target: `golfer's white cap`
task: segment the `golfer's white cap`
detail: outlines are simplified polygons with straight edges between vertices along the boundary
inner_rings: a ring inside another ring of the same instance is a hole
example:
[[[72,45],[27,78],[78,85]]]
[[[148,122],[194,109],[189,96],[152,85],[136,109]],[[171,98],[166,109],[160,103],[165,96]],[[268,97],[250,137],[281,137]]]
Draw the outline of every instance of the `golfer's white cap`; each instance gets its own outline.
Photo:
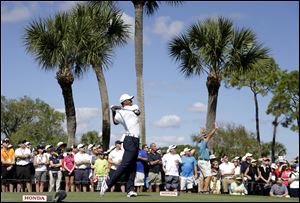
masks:
[[[183,152],[185,153],[191,151],[191,149],[186,147],[187,148],[184,148]]]
[[[135,96],[131,96],[127,94],[122,94],[120,98],[120,103],[122,103],[126,100],[135,98],[133,97]]]
[[[174,149],[178,146],[174,145],[170,145],[168,149],[171,150],[169,149]]]

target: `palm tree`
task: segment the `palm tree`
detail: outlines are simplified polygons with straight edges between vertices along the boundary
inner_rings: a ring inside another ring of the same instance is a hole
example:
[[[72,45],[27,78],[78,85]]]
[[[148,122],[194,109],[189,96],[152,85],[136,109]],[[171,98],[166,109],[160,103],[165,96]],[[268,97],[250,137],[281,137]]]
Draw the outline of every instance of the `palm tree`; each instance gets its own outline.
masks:
[[[80,5],[79,3],[73,11],[73,21],[78,26],[76,30],[80,33],[83,30],[87,30],[89,37],[82,42],[77,41],[79,53],[78,61],[82,64],[88,65],[91,64],[96,75],[100,94],[102,113],[102,140],[104,148],[108,149],[110,141],[110,112],[108,94],[106,82],[104,74],[104,70],[110,66],[114,47],[125,44],[127,39],[129,38],[129,25],[124,24],[124,22],[121,18],[121,14],[109,1],[98,1],[96,2],[90,2],[86,5]]]
[[[74,53],[72,50],[72,41],[70,37],[71,33],[72,33],[70,19],[68,13],[59,13],[53,18],[34,20],[30,25],[25,27],[24,44],[27,52],[33,54],[36,61],[41,65],[43,69],[48,70],[57,69],[56,78],[62,90],[65,106],[65,110],[67,122],[68,141],[67,145],[70,146],[75,143],[76,123],[76,115],[72,91],[72,85],[74,81],[74,75],[79,76],[81,71],[74,71],[77,66],[75,66]]]
[[[186,34],[183,34],[172,39],[169,43],[169,54],[176,62],[180,62],[180,71],[187,79],[194,75],[207,74],[206,86],[208,91],[208,99],[206,123],[206,127],[208,130],[212,129],[216,120],[216,116],[218,93],[224,72],[238,71],[242,73],[253,68],[254,64],[256,64],[258,60],[266,59],[268,51],[267,49],[257,42],[255,34],[249,29],[234,29],[232,21],[223,17],[218,17],[217,19],[209,18],[195,24],[191,25]],[[212,146],[212,141],[209,145]]]
[[[138,105],[141,111],[140,118],[140,128],[141,140],[141,144],[146,144],[145,119],[144,96],[143,71],[143,17],[144,7],[147,15],[152,15],[155,11],[159,9],[159,4],[163,3],[160,1],[154,1],[136,0],[132,0],[133,6],[134,4],[135,14],[135,38],[134,36],[135,42],[135,64],[136,68],[137,88],[137,97]],[[177,5],[183,3],[180,1],[165,1],[167,4],[172,5]]]

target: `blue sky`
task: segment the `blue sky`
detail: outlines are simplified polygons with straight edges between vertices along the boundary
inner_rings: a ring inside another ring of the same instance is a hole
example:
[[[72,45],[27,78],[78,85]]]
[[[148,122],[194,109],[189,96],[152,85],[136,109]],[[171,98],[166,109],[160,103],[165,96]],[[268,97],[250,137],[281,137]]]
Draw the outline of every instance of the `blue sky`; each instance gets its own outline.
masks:
[[[207,97],[207,90],[205,85],[206,75],[185,79],[178,71],[178,65],[168,55],[168,41],[177,34],[183,33],[191,24],[209,17],[225,16],[232,19],[236,28],[249,27],[257,34],[258,40],[270,49],[270,53],[282,69],[294,70],[299,69],[299,2],[293,1],[272,1],[235,2],[223,1],[217,2],[200,1],[198,2],[186,2],[183,6],[172,7],[162,4],[160,8],[153,16],[144,18],[144,82],[146,127],[147,143],[156,142],[158,146],[164,146],[172,144],[192,144],[191,135],[197,133],[201,127],[205,126]],[[25,26],[38,17],[48,17],[56,12],[70,9],[76,3],[71,1],[21,2],[1,1],[1,94],[9,98],[19,98],[25,95],[41,99],[57,110],[64,111],[64,103],[60,88],[55,78],[55,71],[45,71],[40,68],[31,55],[26,54],[22,41]],[[73,85],[73,92],[78,124],[77,131],[77,137],[91,130],[101,131],[101,121],[100,98],[96,78],[93,71],[89,71],[81,79],[76,79]],[[237,125],[244,125],[248,131],[255,132],[255,116],[253,96],[248,88],[240,90],[225,88],[223,82],[219,92],[217,112],[217,120],[219,124],[233,123]],[[136,86],[133,38],[124,47],[116,49],[112,65],[105,75],[108,88],[110,104],[118,104],[120,95],[124,93],[136,95]],[[261,141],[268,142],[272,140],[272,116],[266,115],[265,110],[272,95],[264,97],[259,96]],[[288,151],[287,158],[291,159],[299,153],[299,135],[279,126],[277,140],[286,145]],[[133,25],[134,21],[134,11],[132,2],[119,2],[119,6],[123,11],[123,17],[126,22]],[[121,137],[123,130],[122,126],[112,126],[112,132],[111,145],[117,139]]]

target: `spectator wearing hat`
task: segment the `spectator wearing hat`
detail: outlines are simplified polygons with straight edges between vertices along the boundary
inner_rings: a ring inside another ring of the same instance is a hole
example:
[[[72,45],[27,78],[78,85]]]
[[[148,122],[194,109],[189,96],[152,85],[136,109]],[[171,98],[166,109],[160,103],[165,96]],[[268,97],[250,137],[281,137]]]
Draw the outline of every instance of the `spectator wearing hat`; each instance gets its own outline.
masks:
[[[73,149],[71,148],[66,148],[66,156],[63,157],[64,161],[63,160],[63,165],[64,171],[63,171],[65,179],[65,191],[67,192],[71,191],[72,192],[76,191],[74,190],[75,188],[74,180],[75,174],[75,161],[73,151],[72,153]]]
[[[143,190],[145,182],[145,165],[148,165],[148,156],[146,151],[144,150],[147,145],[143,145],[141,149],[139,149],[139,152],[136,164],[136,174],[134,184],[135,188],[136,186],[136,190],[139,194],[139,192],[143,192]]]
[[[277,177],[276,179],[276,183],[271,186],[273,187],[271,187],[269,195],[271,196],[280,197],[285,197],[289,198],[290,197],[288,193],[288,189],[287,189],[286,185],[284,185],[281,177]]]
[[[211,166],[209,154],[208,143],[211,139],[217,130],[218,128],[216,124],[215,122],[215,127],[209,132],[207,132],[205,128],[202,128],[200,131],[200,135],[197,137],[195,138],[199,140],[198,144],[199,150],[198,165],[201,172],[200,181],[200,193],[209,193],[209,187],[211,179]]]
[[[289,176],[288,183],[289,181],[290,191],[290,196],[293,197],[299,197],[299,173],[298,169],[297,164],[293,163],[295,164],[291,165],[291,172]]]
[[[0,142],[2,142],[1,155],[1,178],[2,192],[13,192],[13,181],[15,170],[14,163],[15,165],[15,153],[13,148],[9,149],[10,142],[8,138],[5,138],[5,139]]]
[[[62,165],[62,156],[60,156],[58,151],[51,150],[51,155],[49,161],[49,192],[54,192],[54,191],[58,192],[60,189],[62,177],[62,173],[61,169]],[[55,191],[54,189],[55,186]]]
[[[158,149],[156,144],[155,143],[151,143],[150,146],[150,153],[149,151],[148,156],[149,176],[149,192],[151,192],[153,191],[153,187],[155,186],[155,190],[156,192],[160,192],[160,186],[162,183],[162,172],[161,174],[162,168],[162,164],[161,157],[162,157],[160,153],[158,153]]]
[[[270,158],[266,157],[265,157],[262,159],[263,161],[262,165],[258,167],[259,177],[259,181],[258,181],[262,189],[261,191],[260,189],[260,194],[266,196],[268,196],[270,192],[271,186],[272,180],[271,182],[272,174],[272,173],[270,165]]]
[[[179,176],[179,172],[180,166],[182,162],[181,158],[176,152],[176,145],[170,145],[168,149],[169,151],[169,153],[165,154],[162,158],[162,163],[163,169],[165,173],[165,185],[166,191],[176,191],[178,190],[180,185]]]
[[[50,159],[51,155],[51,151],[53,150],[53,146],[51,145],[46,145],[45,148],[45,153],[48,158],[48,161]]]
[[[245,181],[247,180],[244,176],[246,170],[251,164],[252,156],[254,156],[250,153],[245,153],[247,154],[243,157],[242,158],[240,168],[240,173],[242,177],[244,180]]]
[[[90,157],[91,163],[91,164],[88,168],[89,177],[90,183],[90,192],[94,192],[94,180],[93,182],[94,174],[94,165],[98,155],[97,152],[95,145],[96,144],[89,144],[88,147],[88,153]]]
[[[32,190],[31,183],[30,181],[32,173],[31,172],[30,160],[31,158],[31,153],[30,149],[26,147],[25,142],[26,144],[26,140],[21,140],[23,141],[19,141],[19,148],[17,148],[15,152],[16,168],[17,189],[17,192],[22,192],[22,186],[24,181],[26,184],[27,192],[31,192]]]
[[[234,165],[235,166],[234,173],[235,176],[240,175],[241,175],[240,166],[240,157],[236,156],[232,161],[232,162]]]
[[[246,170],[244,174],[244,180],[246,177],[246,180],[244,181],[249,195],[254,195],[258,194],[258,190],[257,192],[258,186],[259,174],[257,165],[257,161],[255,159],[251,159],[251,163]]]
[[[79,151],[74,157],[75,163],[75,178],[76,192],[80,192],[80,186],[82,186],[82,191],[85,192],[87,191],[87,186],[89,183],[89,173],[88,168],[89,168],[91,164],[91,160],[89,154],[86,153],[85,145],[84,144],[80,144],[76,147],[80,150]]]
[[[47,155],[45,154],[44,147],[43,145],[38,145],[37,148],[38,153],[34,157],[33,164],[35,168],[35,176],[36,192],[44,192],[44,185],[47,179],[47,173],[48,169],[47,168],[49,164],[49,160]]]
[[[124,149],[122,147],[122,143],[120,140],[116,140],[118,141],[115,141],[115,146],[113,150],[109,153],[108,157],[108,161],[110,165],[109,177],[115,176],[114,175],[114,174],[119,166],[121,165],[124,153]],[[121,191],[124,192],[125,192],[125,185],[126,181],[125,174],[126,173],[122,174],[117,183],[117,186],[120,186]],[[115,185],[111,186],[111,192],[115,191]]]
[[[236,177],[235,175],[234,182],[231,183],[230,191],[230,195],[243,195],[247,194],[247,190],[244,185],[243,182],[242,176],[238,175]]]
[[[180,190],[186,192],[186,191],[190,193],[192,192],[193,187],[195,183],[195,179],[197,178],[197,162],[195,158],[191,154],[191,150],[190,148],[186,148],[183,150],[184,154],[181,158],[182,160],[182,162],[180,166],[181,171],[180,176]]]
[[[225,153],[222,157],[222,162],[219,167],[221,173],[222,191],[224,193],[229,193],[228,189],[233,181],[233,177],[235,173],[235,167],[233,163],[229,162],[228,157]]]

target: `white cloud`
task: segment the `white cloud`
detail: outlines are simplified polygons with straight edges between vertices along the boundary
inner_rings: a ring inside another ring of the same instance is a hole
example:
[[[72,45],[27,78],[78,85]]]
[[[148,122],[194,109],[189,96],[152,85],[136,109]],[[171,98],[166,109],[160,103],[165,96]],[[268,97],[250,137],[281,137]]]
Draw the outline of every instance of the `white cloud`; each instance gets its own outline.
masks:
[[[31,12],[30,7],[27,7],[23,5],[18,5],[20,4],[14,5],[15,6],[11,9],[7,9],[9,8],[5,7],[5,4],[1,4],[1,22],[16,22],[26,20],[30,18],[31,16]]]
[[[77,135],[80,135],[89,131],[96,130],[92,128],[93,124],[93,123],[97,118],[99,121],[100,117],[100,113],[99,109],[95,108],[91,108],[86,107],[82,108],[76,108],[76,121],[77,125],[76,132]],[[55,109],[58,111],[65,113],[65,109]],[[66,131],[67,131],[66,122],[66,120],[63,125],[65,130]],[[97,131],[100,131],[98,128]]]
[[[181,118],[179,116],[175,115],[168,115],[161,117],[159,120],[154,123],[155,126],[159,128],[164,128],[175,127],[179,127],[181,122]]]
[[[189,107],[189,111],[200,112],[205,112],[207,109],[207,105],[200,102],[197,102],[195,103],[191,106]]]
[[[160,35],[166,40],[175,35],[179,33],[180,33],[183,28],[183,22],[179,21],[171,21],[171,18],[168,16],[162,16],[157,18],[156,18],[154,26],[153,33]]]

